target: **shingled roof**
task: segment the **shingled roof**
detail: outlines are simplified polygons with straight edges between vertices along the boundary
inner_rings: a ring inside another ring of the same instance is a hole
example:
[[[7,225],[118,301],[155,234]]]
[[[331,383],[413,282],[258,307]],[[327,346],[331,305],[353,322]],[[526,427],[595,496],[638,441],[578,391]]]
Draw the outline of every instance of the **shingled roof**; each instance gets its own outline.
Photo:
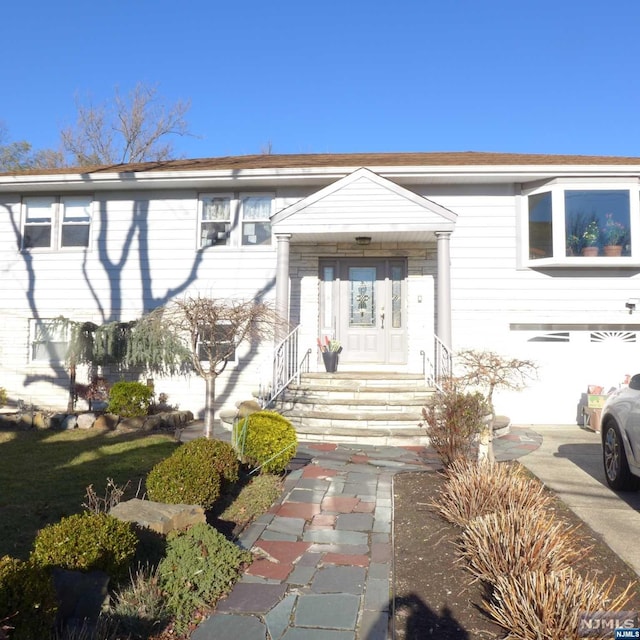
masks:
[[[410,167],[423,166],[427,167],[444,166],[527,166],[562,165],[640,165],[640,157],[531,154],[480,152],[410,152],[406,153],[353,153],[331,154],[263,154],[194,159],[182,159],[165,161],[55,169],[42,169],[19,172],[23,175],[85,173],[127,173],[138,172],[236,170],[255,169],[286,169],[344,167],[378,167],[405,166]]]

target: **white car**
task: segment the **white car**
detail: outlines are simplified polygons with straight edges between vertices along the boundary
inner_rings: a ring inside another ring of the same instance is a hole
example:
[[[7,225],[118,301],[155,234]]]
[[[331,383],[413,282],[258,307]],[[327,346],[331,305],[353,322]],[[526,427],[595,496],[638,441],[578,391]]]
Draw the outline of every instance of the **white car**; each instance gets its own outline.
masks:
[[[629,491],[636,490],[640,483],[640,373],[631,378],[628,387],[624,387],[614,392],[608,398],[602,410],[601,425],[601,433],[604,470],[607,482],[612,489],[620,491]]]

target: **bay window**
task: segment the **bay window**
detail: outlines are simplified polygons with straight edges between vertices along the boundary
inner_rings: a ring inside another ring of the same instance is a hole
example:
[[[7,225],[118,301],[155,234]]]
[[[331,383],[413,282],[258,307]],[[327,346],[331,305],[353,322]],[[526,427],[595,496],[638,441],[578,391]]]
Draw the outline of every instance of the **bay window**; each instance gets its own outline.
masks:
[[[526,194],[527,205],[528,255],[531,264],[550,265],[618,265],[640,260],[640,251],[633,242],[640,210],[638,188],[619,188],[620,183],[604,184],[594,186],[578,183],[564,183],[557,181],[544,187],[540,187]]]

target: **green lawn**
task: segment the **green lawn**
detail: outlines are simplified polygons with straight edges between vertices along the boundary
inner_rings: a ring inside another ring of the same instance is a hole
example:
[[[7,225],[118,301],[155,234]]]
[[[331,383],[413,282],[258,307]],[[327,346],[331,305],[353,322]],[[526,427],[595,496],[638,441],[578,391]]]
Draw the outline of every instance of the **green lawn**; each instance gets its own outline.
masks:
[[[172,435],[107,432],[92,429],[64,431],[0,431],[0,557],[6,554],[24,559],[28,556],[36,533],[40,528],[65,516],[82,511],[86,487],[92,483],[98,496],[103,496],[107,478],[112,478],[120,487],[130,480],[132,494],[136,491],[139,482],[157,462],[170,455],[177,445]]]

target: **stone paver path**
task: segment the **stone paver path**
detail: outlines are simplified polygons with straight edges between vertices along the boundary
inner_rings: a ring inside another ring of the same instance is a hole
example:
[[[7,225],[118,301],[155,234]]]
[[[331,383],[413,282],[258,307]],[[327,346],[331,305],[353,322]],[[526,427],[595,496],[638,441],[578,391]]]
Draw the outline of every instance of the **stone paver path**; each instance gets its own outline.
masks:
[[[281,501],[267,514],[252,524],[239,539],[241,545],[258,556],[226,599],[219,602],[215,613],[202,623],[192,635],[193,640],[231,639],[256,640],[386,640],[389,605],[391,595],[392,529],[392,475],[399,470],[436,469],[439,465],[436,457],[422,447],[378,447],[362,445],[305,444],[300,446]]]
[[[395,447],[343,444],[306,444],[299,445],[292,472],[287,477],[282,499],[275,507],[245,530],[239,541],[244,548],[251,549],[257,558],[225,599],[219,602],[215,612],[198,626],[191,636],[193,640],[388,640],[389,616],[392,595],[392,516],[392,477],[400,471],[437,469],[441,466],[434,452],[423,447]],[[496,457],[503,460],[518,457],[540,446],[535,432],[521,429],[495,442]]]

